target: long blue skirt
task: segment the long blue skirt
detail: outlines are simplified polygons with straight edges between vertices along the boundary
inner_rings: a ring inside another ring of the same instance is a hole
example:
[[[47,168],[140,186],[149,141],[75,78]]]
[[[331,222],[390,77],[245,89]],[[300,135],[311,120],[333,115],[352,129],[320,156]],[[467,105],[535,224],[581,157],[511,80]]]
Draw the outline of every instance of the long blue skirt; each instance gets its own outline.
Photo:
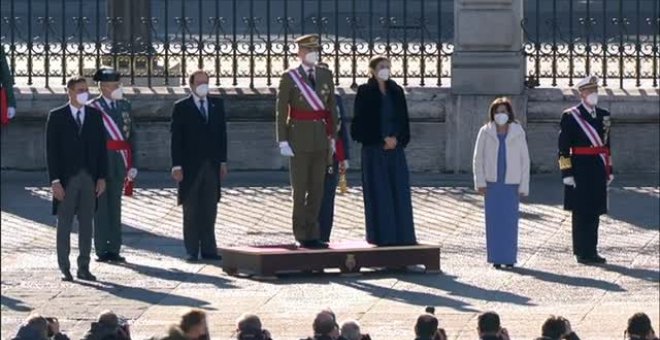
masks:
[[[519,198],[518,185],[505,184],[501,182],[496,183],[488,182],[485,199],[486,238],[487,242],[487,259],[489,263],[498,264],[515,264],[517,261],[518,237],[519,203]]]
[[[366,226],[366,238],[369,243],[381,246],[404,245],[416,244],[416,238],[414,228],[408,168],[404,150],[398,146],[395,150],[387,151],[383,150],[382,146],[362,146],[362,178]]]

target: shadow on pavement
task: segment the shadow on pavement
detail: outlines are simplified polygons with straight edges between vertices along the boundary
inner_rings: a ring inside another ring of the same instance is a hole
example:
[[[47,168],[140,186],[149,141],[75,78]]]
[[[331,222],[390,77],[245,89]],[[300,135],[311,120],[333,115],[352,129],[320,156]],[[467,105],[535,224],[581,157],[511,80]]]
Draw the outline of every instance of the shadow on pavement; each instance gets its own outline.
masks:
[[[88,282],[78,280],[73,283],[101,291],[123,299],[143,302],[149,304],[168,306],[179,306],[199,308],[207,310],[217,310],[210,306],[209,302],[193,298],[178,295],[167,292],[161,292],[133,286],[126,286],[118,283],[102,281]]]
[[[605,264],[599,266],[608,271],[614,272],[627,277],[656,283],[660,282],[660,271],[637,268],[631,268],[613,264]]]
[[[583,277],[577,277],[551,273],[534,269],[517,267],[509,270],[512,272],[525,276],[530,276],[538,280],[554,283],[563,284],[578,287],[594,288],[612,292],[623,292],[626,290],[617,284],[606,281]]]
[[[28,312],[32,310],[32,308],[26,305],[25,305],[23,301],[6,296],[4,294],[2,295],[1,296],[1,304],[4,308],[5,307],[14,311],[23,312]]]
[[[237,287],[224,278],[204,274],[182,271],[176,268],[159,268],[140,264],[126,263],[117,265],[119,266],[130,269],[137,273],[141,274],[147,277],[157,278],[163,280],[179,282],[190,282],[213,285],[218,288],[224,289]]]

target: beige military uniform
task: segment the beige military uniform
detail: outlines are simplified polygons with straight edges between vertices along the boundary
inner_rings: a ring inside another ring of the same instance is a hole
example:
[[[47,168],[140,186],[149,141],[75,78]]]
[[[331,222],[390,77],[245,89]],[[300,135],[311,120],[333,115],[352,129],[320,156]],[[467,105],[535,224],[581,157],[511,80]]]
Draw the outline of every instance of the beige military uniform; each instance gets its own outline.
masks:
[[[319,233],[318,216],[322,201],[325,173],[332,164],[332,153],[330,139],[335,139],[337,115],[332,74],[329,70],[315,67],[313,72],[314,76],[313,83],[308,77],[305,69],[302,65],[284,73],[280,81],[277,98],[277,109],[276,126],[278,142],[288,142],[294,154],[290,161],[290,178],[293,191],[293,229],[296,240],[301,242],[316,241],[320,237]],[[288,72],[298,71],[304,81],[311,86],[315,83],[315,91],[325,108],[329,110],[332,121],[327,127],[325,119],[296,119],[292,117],[291,112],[297,112],[298,118],[308,113],[313,116],[313,108],[306,100],[301,90]]]

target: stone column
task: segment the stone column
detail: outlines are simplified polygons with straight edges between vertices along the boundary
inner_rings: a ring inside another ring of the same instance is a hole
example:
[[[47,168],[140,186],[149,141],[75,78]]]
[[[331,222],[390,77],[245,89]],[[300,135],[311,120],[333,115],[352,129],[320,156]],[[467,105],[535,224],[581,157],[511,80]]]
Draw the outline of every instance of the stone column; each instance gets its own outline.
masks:
[[[447,140],[445,158],[446,170],[468,173],[472,171],[472,157],[474,144],[478,130],[486,121],[489,104],[496,96],[507,95],[513,100],[517,118],[524,122],[524,89],[525,65],[522,49],[523,41],[521,22],[523,15],[523,0],[455,0],[455,34],[454,38],[455,48],[452,58],[452,74],[451,85],[453,110],[448,111],[446,120],[447,128]]]

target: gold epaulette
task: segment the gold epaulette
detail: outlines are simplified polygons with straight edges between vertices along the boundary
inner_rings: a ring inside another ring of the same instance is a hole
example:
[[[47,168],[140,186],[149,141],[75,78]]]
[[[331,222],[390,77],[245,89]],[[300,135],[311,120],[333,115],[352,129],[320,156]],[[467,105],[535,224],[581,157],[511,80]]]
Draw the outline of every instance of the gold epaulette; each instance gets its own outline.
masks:
[[[559,166],[560,170],[564,170],[571,169],[572,167],[572,165],[571,158],[566,156],[560,156],[559,159]]]

